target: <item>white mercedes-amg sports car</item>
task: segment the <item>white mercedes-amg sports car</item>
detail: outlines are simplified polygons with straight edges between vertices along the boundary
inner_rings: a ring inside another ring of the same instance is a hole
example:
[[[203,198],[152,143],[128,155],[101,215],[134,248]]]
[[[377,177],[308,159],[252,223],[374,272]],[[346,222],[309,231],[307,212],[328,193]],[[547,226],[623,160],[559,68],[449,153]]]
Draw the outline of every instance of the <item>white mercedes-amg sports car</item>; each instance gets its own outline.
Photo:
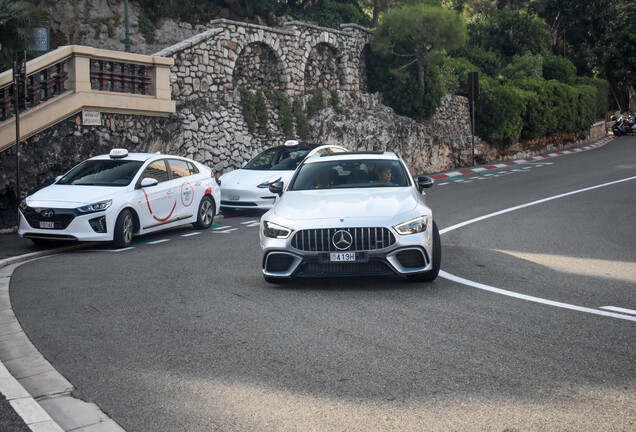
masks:
[[[267,282],[277,282],[294,277],[378,275],[404,274],[412,281],[433,281],[438,276],[441,260],[441,246],[439,232],[430,209],[425,203],[423,190],[434,185],[430,177],[421,176],[415,181],[401,158],[391,152],[353,152],[335,154],[315,155],[304,160],[288,183],[276,182],[269,187],[270,191],[280,196],[273,208],[262,216],[260,224],[261,267]]]
[[[124,149],[113,149],[110,154],[93,157],[84,161],[56,179],[55,183],[40,190],[25,199],[20,205],[19,235],[39,243],[53,240],[92,241],[111,241],[118,247],[128,247],[131,243],[133,235],[153,232],[185,224],[191,224],[202,229],[210,227],[219,208],[220,198],[220,188],[211,169],[203,164],[181,157],[155,153],[129,153]]]

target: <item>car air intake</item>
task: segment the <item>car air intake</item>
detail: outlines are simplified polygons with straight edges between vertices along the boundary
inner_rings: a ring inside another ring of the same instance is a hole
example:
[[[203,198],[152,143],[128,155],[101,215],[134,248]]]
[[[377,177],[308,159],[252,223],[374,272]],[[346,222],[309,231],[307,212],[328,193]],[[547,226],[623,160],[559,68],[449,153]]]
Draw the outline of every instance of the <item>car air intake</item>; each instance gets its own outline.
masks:
[[[397,254],[397,259],[402,266],[406,268],[418,268],[426,266],[426,258],[420,250],[412,249],[401,251]]]
[[[288,270],[291,265],[293,261],[293,256],[286,254],[272,253],[268,255],[266,265],[266,270],[270,272],[282,272]]]
[[[318,229],[302,230],[296,233],[291,242],[292,247],[304,251],[328,252],[351,251],[362,251],[382,249],[390,246],[395,243],[395,237],[389,229],[382,227],[365,227],[363,228],[338,228]],[[351,244],[348,248],[337,248],[334,244],[334,236],[341,231],[347,232],[350,236],[346,236]]]

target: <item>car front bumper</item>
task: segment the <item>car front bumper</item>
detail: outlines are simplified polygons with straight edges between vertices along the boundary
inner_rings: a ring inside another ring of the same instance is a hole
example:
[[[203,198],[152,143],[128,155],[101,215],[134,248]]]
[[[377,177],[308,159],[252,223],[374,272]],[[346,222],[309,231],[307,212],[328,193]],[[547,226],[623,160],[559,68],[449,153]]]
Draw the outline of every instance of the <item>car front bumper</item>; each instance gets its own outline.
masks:
[[[18,234],[25,238],[52,240],[83,241],[112,241],[114,221],[110,221],[110,218],[117,217],[109,212],[99,212],[81,215],[72,215],[72,212],[64,209],[55,209],[61,217],[46,219],[48,218],[40,218],[30,215],[27,219],[21,210],[19,213],[19,223]],[[40,222],[46,222],[53,225],[51,228],[40,228]]]
[[[277,197],[271,194],[268,189],[254,188],[253,190],[241,189],[221,189],[221,208],[228,208],[255,209],[272,209]]]
[[[288,239],[275,239],[266,237],[261,233],[261,266],[264,275],[279,278],[302,277],[355,276],[365,275],[373,276],[397,274],[402,275],[421,273],[432,269],[432,237],[429,229],[422,233],[401,236],[394,232],[395,243],[388,247],[372,249],[356,248],[355,253],[355,261],[331,261],[331,254],[338,250],[316,250],[312,251],[302,250],[292,245],[293,232]]]

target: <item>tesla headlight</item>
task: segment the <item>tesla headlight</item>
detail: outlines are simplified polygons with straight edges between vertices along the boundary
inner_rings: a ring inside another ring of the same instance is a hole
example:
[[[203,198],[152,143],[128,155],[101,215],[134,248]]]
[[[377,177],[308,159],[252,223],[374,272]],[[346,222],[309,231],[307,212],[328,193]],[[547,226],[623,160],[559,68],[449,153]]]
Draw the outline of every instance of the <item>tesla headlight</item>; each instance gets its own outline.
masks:
[[[393,227],[399,234],[404,235],[413,234],[422,232],[426,231],[428,219],[427,216],[421,216],[395,226]]]
[[[77,208],[77,211],[84,214],[97,212],[106,210],[106,209],[110,207],[112,203],[112,200],[105,200],[107,201],[102,201],[88,205]]]
[[[264,221],[263,226],[263,233],[265,237],[272,238],[284,239],[289,237],[292,231],[292,230],[282,226],[272,223],[273,222]]]
[[[267,188],[272,184],[281,180],[282,178],[283,177],[279,177],[272,179],[262,183],[257,186],[259,188]]]

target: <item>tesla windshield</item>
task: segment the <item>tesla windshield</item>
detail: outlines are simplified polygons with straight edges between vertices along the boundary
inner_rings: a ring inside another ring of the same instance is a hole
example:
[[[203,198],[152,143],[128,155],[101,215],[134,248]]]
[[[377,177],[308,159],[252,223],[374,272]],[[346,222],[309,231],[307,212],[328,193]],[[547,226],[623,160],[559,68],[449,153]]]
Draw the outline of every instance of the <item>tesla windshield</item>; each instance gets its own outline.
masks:
[[[57,183],[63,185],[80,185],[103,186],[126,186],[131,183],[135,175],[143,164],[143,161],[105,160],[87,160],[78,165],[61,178]]]
[[[243,169],[254,170],[294,170],[310,151],[312,149],[306,148],[298,148],[279,147],[266,150],[257,155],[244,166]]]
[[[395,187],[404,187],[409,185],[404,169],[399,161],[374,159],[364,160],[350,160],[317,162],[304,164],[299,170],[288,190],[299,190],[341,188]]]

